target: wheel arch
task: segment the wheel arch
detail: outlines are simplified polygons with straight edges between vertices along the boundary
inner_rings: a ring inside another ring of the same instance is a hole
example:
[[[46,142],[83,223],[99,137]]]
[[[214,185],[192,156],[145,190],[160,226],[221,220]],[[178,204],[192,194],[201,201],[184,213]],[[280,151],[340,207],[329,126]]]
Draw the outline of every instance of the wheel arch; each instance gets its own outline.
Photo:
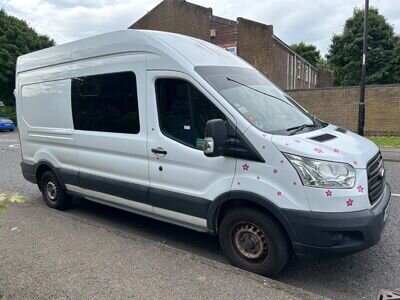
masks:
[[[35,174],[37,182],[37,184],[40,190],[41,190],[41,178],[45,171],[52,171],[55,175],[62,188],[65,190],[66,188],[57,168],[50,162],[46,160],[41,160],[36,164],[35,171],[34,175]]]
[[[285,215],[282,213],[280,208],[271,201],[266,198],[255,193],[244,191],[231,191],[223,194],[218,197],[213,201],[208,210],[207,221],[207,226],[209,230],[216,234],[218,233],[218,222],[222,213],[224,208],[230,209],[239,205],[249,205],[255,207],[261,207],[265,211],[274,217],[280,224],[287,234],[290,240],[293,241],[297,240],[297,236],[295,231],[293,227]]]

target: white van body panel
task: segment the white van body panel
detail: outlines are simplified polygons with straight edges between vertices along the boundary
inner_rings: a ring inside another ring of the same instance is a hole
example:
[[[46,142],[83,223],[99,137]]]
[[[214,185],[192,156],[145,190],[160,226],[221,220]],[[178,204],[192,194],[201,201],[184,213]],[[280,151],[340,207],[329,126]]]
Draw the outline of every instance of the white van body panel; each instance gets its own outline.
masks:
[[[19,83],[17,89],[18,93],[17,102],[19,116],[18,120],[20,136],[24,141],[21,149],[24,159],[36,162],[43,161],[49,161],[57,168],[64,168],[74,170],[78,170],[74,138],[72,116],[70,101],[70,92],[71,88],[70,81],[67,77],[69,68],[62,65],[62,67],[50,67],[47,73],[42,70],[35,70],[31,72],[21,74],[18,79]],[[40,82],[35,82],[35,78],[39,78]]]
[[[146,83],[145,73],[146,63],[146,53],[139,52],[137,53],[131,53],[118,56],[108,56],[71,63],[71,77],[80,77],[128,71],[135,74],[136,80],[139,114],[139,120],[140,130],[138,134],[132,134],[90,131],[76,130],[74,132],[78,163],[81,173],[132,183],[139,184],[145,186],[149,185],[148,166],[148,162],[146,144],[146,132],[147,124],[145,116],[146,114],[146,97],[145,93]]]

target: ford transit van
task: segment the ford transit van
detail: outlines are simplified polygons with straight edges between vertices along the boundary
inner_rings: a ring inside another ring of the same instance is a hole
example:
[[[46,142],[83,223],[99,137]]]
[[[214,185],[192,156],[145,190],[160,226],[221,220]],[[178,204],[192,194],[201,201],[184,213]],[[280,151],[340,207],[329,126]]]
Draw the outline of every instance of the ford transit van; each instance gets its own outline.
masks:
[[[260,274],[273,275],[282,270],[291,255],[347,255],[370,247],[378,242],[387,217],[390,200],[390,187],[385,181],[385,172],[381,153],[374,143],[345,129],[324,122],[313,116],[248,63],[221,48],[201,40],[172,33],[138,30],[123,30],[46,49],[17,58],[16,101],[22,156],[22,171],[25,178],[38,185],[48,206],[63,210],[71,205],[71,196],[78,196],[135,213],[219,236],[221,246],[228,259],[236,266]]]

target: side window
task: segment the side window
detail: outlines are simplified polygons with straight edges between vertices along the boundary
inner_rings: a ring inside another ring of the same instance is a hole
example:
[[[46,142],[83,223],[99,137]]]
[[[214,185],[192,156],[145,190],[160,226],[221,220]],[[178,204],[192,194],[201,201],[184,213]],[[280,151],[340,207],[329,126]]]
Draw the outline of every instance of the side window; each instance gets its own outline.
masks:
[[[136,134],[140,131],[136,81],[135,73],[130,72],[115,73],[82,77],[72,79],[71,92],[74,128],[78,130],[96,131],[120,133]]]
[[[199,149],[203,149],[204,143],[204,132],[207,121],[213,119],[225,119],[225,117],[210,100],[188,82],[180,79],[158,79],[156,82],[156,91],[160,128],[163,133],[173,139],[192,147]]]

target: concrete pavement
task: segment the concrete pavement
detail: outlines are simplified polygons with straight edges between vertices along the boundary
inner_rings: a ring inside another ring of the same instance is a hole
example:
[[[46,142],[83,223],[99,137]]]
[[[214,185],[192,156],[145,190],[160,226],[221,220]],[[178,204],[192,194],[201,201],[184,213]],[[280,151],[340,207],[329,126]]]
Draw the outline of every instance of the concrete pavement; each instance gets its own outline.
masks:
[[[125,299],[130,298],[141,299],[324,299],[321,297],[273,280],[246,272],[227,265],[130,234],[118,231],[110,227],[71,217],[66,213],[27,203],[19,205],[12,205],[6,216],[5,226],[0,234],[0,288],[7,299]]]
[[[400,162],[400,148],[387,148],[382,147],[381,150],[382,155],[385,161],[392,162]]]

